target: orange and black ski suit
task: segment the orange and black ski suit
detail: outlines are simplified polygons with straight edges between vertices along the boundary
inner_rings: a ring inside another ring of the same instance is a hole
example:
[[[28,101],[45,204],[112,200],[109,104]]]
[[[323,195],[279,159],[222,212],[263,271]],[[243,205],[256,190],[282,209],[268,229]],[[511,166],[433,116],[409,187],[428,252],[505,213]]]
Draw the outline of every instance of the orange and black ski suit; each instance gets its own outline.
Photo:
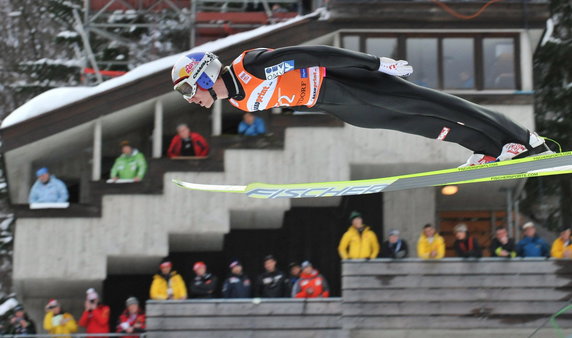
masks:
[[[503,115],[455,96],[417,85],[395,76],[391,76],[378,71],[380,60],[376,56],[328,46],[298,46],[275,49],[256,49],[245,51],[235,59],[231,65],[223,70],[222,77],[229,92],[229,102],[243,111],[256,111],[279,107],[305,106],[304,110],[327,112],[348,123],[359,127],[389,129],[459,144],[475,152],[495,157],[501,153],[503,145],[507,143],[519,143],[529,147],[529,131]]]

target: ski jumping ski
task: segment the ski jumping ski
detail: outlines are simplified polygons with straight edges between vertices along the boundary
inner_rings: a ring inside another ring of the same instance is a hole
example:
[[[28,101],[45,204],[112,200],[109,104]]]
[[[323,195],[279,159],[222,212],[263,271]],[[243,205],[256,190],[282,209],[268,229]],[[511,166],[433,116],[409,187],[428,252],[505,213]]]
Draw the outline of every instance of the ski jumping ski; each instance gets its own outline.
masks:
[[[492,163],[476,166],[448,169],[375,179],[294,184],[277,184],[253,183],[246,185],[217,185],[190,183],[174,179],[171,181],[181,187],[192,190],[244,194],[249,197],[265,199],[290,198],[310,198],[357,195],[435,186],[495,181],[544,176],[572,173],[572,151],[560,153]]]

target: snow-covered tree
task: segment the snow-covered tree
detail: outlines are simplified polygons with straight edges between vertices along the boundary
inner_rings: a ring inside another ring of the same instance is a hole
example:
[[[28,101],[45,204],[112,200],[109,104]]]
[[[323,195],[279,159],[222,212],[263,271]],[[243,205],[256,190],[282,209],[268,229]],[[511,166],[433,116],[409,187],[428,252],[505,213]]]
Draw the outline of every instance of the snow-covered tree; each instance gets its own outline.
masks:
[[[552,15],[548,21],[545,34],[535,55],[535,72],[536,90],[535,105],[537,129],[540,134],[557,140],[565,151],[572,150],[572,85],[572,63],[569,59],[572,55],[572,2],[568,0],[552,0],[550,6]],[[572,225],[572,178],[569,174],[547,178],[530,180],[527,186],[527,196],[526,204],[539,219],[546,222],[553,228],[563,225]]]

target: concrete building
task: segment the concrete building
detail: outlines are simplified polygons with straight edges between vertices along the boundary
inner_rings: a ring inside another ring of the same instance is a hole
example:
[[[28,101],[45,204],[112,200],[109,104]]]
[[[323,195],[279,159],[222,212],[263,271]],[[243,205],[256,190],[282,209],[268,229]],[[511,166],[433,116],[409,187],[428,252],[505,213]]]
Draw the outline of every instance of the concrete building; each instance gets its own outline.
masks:
[[[246,140],[234,135],[225,135],[225,121],[236,121],[239,114],[228,104],[216,105],[212,113],[188,104],[172,91],[169,74],[174,58],[168,58],[131,72],[74,101],[68,98],[79,93],[70,91],[65,94],[68,103],[35,115],[47,103],[40,98],[27,104],[33,117],[10,123],[6,119],[1,129],[11,198],[18,215],[14,251],[14,282],[18,294],[37,320],[47,298],[61,298],[74,313],[80,313],[85,289],[92,286],[99,289],[108,274],[152,274],[161,258],[175,251],[216,251],[222,249],[224,235],[235,229],[276,229],[282,226],[284,212],[293,207],[334,207],[340,205],[340,198],[285,200],[259,200],[233,195],[188,192],[170,183],[173,178],[196,182],[219,184],[243,184],[255,181],[288,183],[372,178],[456,167],[470,155],[469,151],[456,145],[385,130],[364,129],[342,124],[327,115],[281,115],[265,112],[274,134],[259,140]],[[479,16],[469,20],[460,19],[430,2],[331,0],[327,11],[230,37],[209,46],[227,63],[244,50],[260,46],[273,47],[307,44],[327,44],[390,57],[407,59],[416,69],[411,81],[455,94],[503,113],[530,129],[534,129],[533,105],[532,56],[548,16],[547,1],[507,1],[493,5]],[[439,224],[446,217],[456,220],[455,211],[478,213],[493,226],[499,217],[511,218],[506,213],[523,181],[461,186],[455,196],[442,195],[439,188],[427,188],[382,194],[383,229],[398,228],[413,248],[423,223]],[[70,186],[72,206],[64,210],[29,210],[25,204],[35,169],[46,165]],[[141,184],[109,185],[104,183],[113,160],[119,154],[118,143],[127,138],[147,155],[150,172]],[[177,124],[184,121],[208,137],[213,151],[206,160],[174,161],[163,158],[164,149]],[[459,13],[475,13],[482,5],[481,1],[448,2]]]

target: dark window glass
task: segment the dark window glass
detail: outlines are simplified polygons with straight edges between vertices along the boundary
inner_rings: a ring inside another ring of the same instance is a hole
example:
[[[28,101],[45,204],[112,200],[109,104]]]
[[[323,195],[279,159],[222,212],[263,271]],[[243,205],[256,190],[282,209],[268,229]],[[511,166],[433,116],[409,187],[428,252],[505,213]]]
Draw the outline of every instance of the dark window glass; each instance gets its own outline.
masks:
[[[355,51],[360,51],[360,38],[359,36],[351,35],[346,35],[342,37],[342,42],[343,48],[344,48]]]
[[[413,74],[406,79],[416,84],[432,88],[437,88],[438,86],[437,42],[437,38],[409,38],[406,42],[407,55],[406,60],[413,66],[414,70]]]
[[[369,54],[375,55],[381,57],[397,58],[397,38],[366,38],[366,48],[365,52]]]
[[[516,89],[514,55],[514,40],[510,38],[485,38],[483,41],[484,89]]]
[[[475,89],[474,72],[474,39],[470,38],[443,38],[443,79],[444,89]]]

